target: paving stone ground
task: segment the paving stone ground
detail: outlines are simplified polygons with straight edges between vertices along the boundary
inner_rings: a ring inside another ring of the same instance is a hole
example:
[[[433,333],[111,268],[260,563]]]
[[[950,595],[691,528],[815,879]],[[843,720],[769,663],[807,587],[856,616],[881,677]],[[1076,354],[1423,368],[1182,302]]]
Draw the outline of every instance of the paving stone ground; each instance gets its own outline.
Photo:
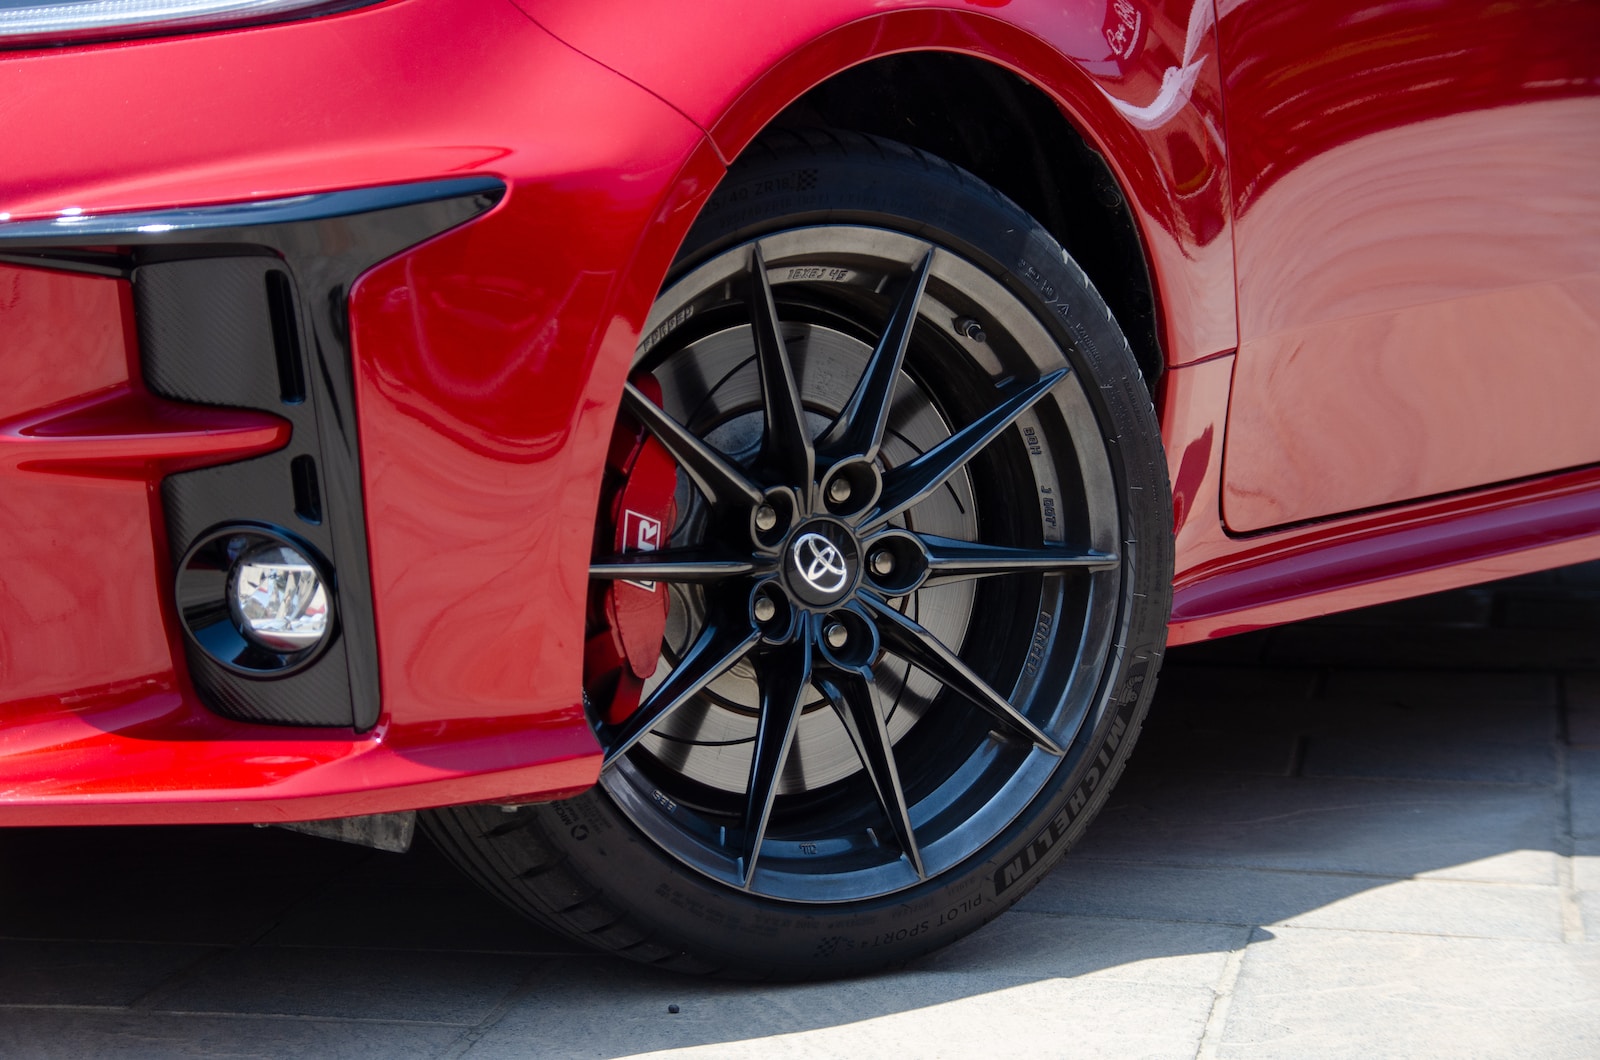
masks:
[[[655,1053],[691,1056],[1057,1056],[1253,1058],[1364,1057],[1600,1057],[1600,565],[1592,564],[1174,651],[1143,740],[1116,794],[1082,846],[1011,913],[958,945],[896,972],[840,983],[758,987],[679,978],[579,951],[500,910],[425,846],[393,856],[277,830],[215,828],[0,831],[0,1057],[616,1057]]]

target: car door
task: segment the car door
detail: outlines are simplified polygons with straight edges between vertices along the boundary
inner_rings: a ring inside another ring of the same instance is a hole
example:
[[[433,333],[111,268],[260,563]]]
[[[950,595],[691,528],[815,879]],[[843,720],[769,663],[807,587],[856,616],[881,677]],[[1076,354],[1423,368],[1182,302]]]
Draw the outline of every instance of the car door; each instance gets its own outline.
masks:
[[[1223,515],[1231,530],[1249,531],[1424,497],[1600,461],[1600,149],[1600,5],[1588,0],[1324,0],[1219,0],[1219,42],[1235,201],[1240,340],[1226,438]]]

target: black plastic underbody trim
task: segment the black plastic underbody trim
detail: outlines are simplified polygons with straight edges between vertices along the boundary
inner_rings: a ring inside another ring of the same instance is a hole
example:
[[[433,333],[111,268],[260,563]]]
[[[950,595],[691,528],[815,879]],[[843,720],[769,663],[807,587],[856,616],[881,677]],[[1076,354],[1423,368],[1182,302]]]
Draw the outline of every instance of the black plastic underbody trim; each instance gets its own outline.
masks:
[[[502,181],[476,177],[314,194],[250,203],[0,224],[0,263],[130,279],[133,285],[142,369],[150,391],[179,402],[259,409],[291,421],[289,446],[263,457],[167,476],[161,484],[173,565],[199,536],[217,524],[251,520],[287,528],[314,544],[333,564],[340,624],[339,640],[312,665],[286,676],[263,681],[230,673],[189,642],[188,659],[195,685],[211,709],[246,721],[368,729],[377,721],[381,705],[347,312],[348,293],[358,277],[377,263],[485,212],[505,195]]]

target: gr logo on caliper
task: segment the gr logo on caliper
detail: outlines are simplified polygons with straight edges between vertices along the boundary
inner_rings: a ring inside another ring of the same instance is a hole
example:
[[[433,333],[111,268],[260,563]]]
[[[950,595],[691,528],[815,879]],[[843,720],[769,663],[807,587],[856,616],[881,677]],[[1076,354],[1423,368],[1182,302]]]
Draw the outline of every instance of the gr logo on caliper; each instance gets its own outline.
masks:
[[[623,530],[624,552],[647,552],[659,550],[660,545],[662,527],[660,521],[632,510],[624,510]],[[656,583],[652,581],[628,581],[627,584],[634,585],[651,592],[655,591]]]

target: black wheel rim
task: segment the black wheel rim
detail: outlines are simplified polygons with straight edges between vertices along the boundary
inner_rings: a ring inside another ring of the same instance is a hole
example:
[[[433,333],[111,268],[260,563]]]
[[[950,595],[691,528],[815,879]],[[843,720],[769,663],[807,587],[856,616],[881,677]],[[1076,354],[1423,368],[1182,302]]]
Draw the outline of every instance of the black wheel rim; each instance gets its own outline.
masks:
[[[954,251],[896,231],[858,226],[814,226],[773,233],[695,266],[657,300],[636,367],[663,389],[659,406],[630,382],[622,404],[679,462],[679,521],[663,551],[595,557],[590,577],[667,582],[673,597],[663,658],[638,710],[618,725],[596,724],[606,755],[600,784],[636,826],[680,862],[734,889],[789,902],[846,902],[890,894],[948,874],[989,847],[1070,768],[1081,727],[1097,706],[1118,621],[1122,563],[1118,496],[1096,408],[1054,334],[1003,281]]]

